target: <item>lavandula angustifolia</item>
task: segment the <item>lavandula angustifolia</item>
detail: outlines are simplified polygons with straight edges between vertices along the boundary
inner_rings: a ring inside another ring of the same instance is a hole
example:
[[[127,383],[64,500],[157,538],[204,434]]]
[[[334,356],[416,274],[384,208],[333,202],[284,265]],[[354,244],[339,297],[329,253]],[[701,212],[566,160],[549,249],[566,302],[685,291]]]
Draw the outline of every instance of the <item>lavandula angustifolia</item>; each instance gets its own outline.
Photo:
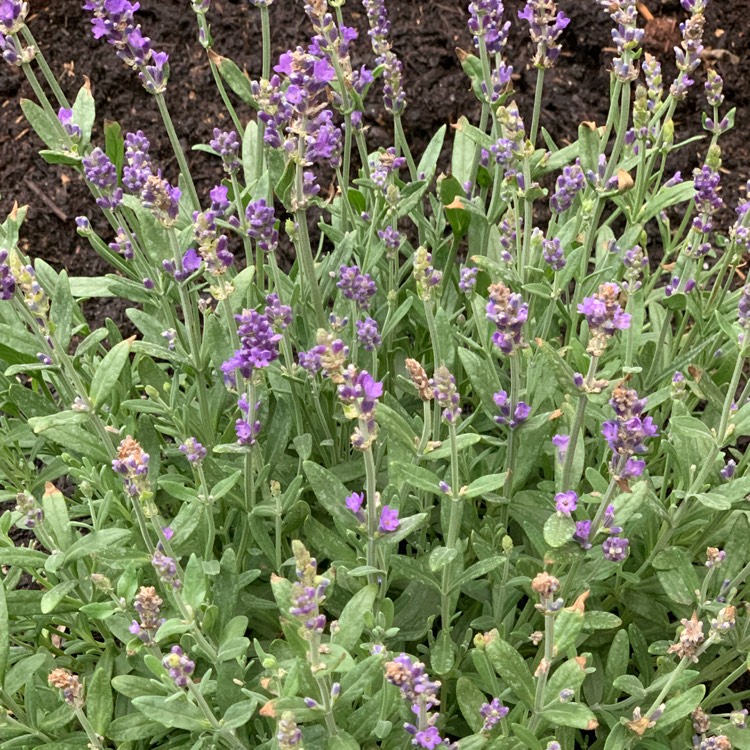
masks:
[[[139,620],[133,620],[128,631],[150,646],[155,644],[154,637],[158,628],[166,621],[160,615],[163,602],[156,592],[155,587],[140,587],[139,591],[135,598],[134,607],[139,616]]]
[[[173,645],[169,653],[163,658],[162,663],[169,675],[175,686],[179,688],[186,687],[192,679],[192,675],[195,669],[195,663],[187,656],[179,645]]]
[[[558,596],[560,589],[560,581],[552,575],[546,572],[541,572],[532,580],[531,585],[532,592],[536,594],[539,600],[535,607],[544,617],[544,648],[543,655],[535,671],[536,685],[534,704],[534,714],[529,728],[534,729],[538,723],[543,705],[544,693],[554,656],[555,626],[555,619],[564,605],[563,599]]]
[[[93,36],[98,39],[102,38],[115,48],[119,57],[130,67],[138,71],[138,76],[144,88],[155,96],[173,149],[194,210],[198,209],[199,201],[185,157],[163,97],[169,76],[168,53],[153,51],[150,38],[143,35],[140,25],[135,22],[134,14],[139,8],[139,3],[132,3],[127,0],[87,0],[82,7],[94,14],[91,21]]]
[[[704,12],[708,3],[701,0],[681,0],[682,7],[692,15],[679,25],[682,37],[681,46],[675,48],[676,63],[678,74],[670,88],[670,95],[675,100],[681,100],[685,98],[690,87],[694,84],[694,80],[690,77],[699,66],[704,47],[703,42],[703,33],[705,22]]]
[[[337,730],[333,714],[333,703],[337,695],[327,676],[323,676],[319,674],[325,667],[321,660],[323,649],[321,638],[326,625],[326,618],[319,607],[325,600],[330,580],[317,572],[317,562],[299,540],[292,540],[292,551],[294,556],[296,581],[292,585],[290,614],[300,622],[299,634],[308,644],[308,660],[312,674],[318,686],[320,706],[325,715],[325,721],[329,734],[336,734]],[[317,708],[319,702],[310,700],[310,704]]]
[[[16,288],[16,281],[11,268],[9,260],[9,251],[0,247],[0,299],[6,301],[12,299]]]
[[[475,48],[479,51],[483,72],[482,89],[486,102],[493,106],[500,102],[510,86],[513,67],[506,64],[502,56],[506,45],[511,21],[503,21],[504,5],[502,0],[475,0],[469,4],[470,19],[468,23],[469,29],[473,36]]]
[[[377,510],[379,498],[376,490],[377,484],[377,473],[373,450],[373,444],[377,438],[378,430],[375,413],[378,402],[383,394],[383,383],[375,380],[371,374],[365,370],[358,370],[355,365],[350,365],[340,373],[341,382],[338,388],[338,395],[347,419],[358,421],[350,437],[352,446],[363,453],[366,477],[367,565],[379,568],[375,543],[378,526]],[[375,583],[377,579],[374,574],[368,574],[368,583]]]
[[[398,687],[411,710],[416,716],[416,724],[408,723],[404,724],[404,729],[413,737],[412,744],[427,750],[433,750],[444,742],[436,726],[440,714],[431,710],[439,705],[438,694],[441,682],[431,680],[425,669],[426,665],[403,653],[385,664],[385,674],[387,681]]]
[[[557,12],[557,3],[553,0],[530,0],[518,14],[519,19],[524,20],[528,23],[531,42],[537,46],[532,62],[537,69],[537,79],[535,89],[535,99],[531,127],[529,136],[531,143],[535,145],[541,111],[541,105],[544,75],[544,71],[552,67],[558,59],[561,47],[558,41],[560,36],[571,20],[561,11]]]

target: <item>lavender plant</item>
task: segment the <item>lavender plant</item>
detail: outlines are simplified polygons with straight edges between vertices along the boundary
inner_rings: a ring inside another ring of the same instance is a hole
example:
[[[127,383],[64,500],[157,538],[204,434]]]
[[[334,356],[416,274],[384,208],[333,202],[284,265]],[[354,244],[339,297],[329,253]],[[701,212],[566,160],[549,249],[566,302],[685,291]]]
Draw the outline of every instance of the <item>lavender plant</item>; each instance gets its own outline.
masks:
[[[95,102],[87,85],[69,102],[27,24],[28,2],[0,0],[0,47],[5,61],[28,79],[37,98],[19,103],[52,165],[78,173],[91,191],[91,215],[76,219],[78,232],[113,269],[103,278],[74,277],[20,251],[26,207],[16,207],[0,227],[0,480],[6,509],[0,517],[0,748],[197,748],[538,750],[750,747],[746,726],[750,531],[747,515],[750,414],[750,290],[739,270],[750,250],[750,202],[721,194],[721,135],[735,125],[717,72],[700,65],[707,0],[684,0],[676,80],[664,81],[660,61],[642,53],[635,0],[600,0],[612,21],[611,106],[605,123],[582,122],[577,142],[561,148],[540,118],[545,72],[559,63],[569,21],[552,0],[529,1],[514,19],[499,0],[473,0],[466,10],[476,49],[460,56],[482,110],[477,123],[461,118],[454,133],[449,167],[441,161],[447,129],[440,129],[422,155],[412,153],[400,116],[410,101],[384,0],[363,0],[369,43],[347,24],[345,0],[305,1],[299,46],[272,60],[269,0],[252,0],[246,11],[261,16],[262,69],[249,77],[218,51],[210,30],[211,0],[194,0],[175,12],[192,14],[232,130],[215,129],[208,144],[190,144],[214,157],[216,186],[204,193],[196,188],[167,106],[181,86],[129,0],[91,0],[83,5],[103,54],[116,54],[155,99],[180,173],[169,178],[149,150],[154,134],[106,123],[94,139]],[[704,147],[690,179],[668,175],[678,108],[699,78],[705,77]],[[530,32],[538,74],[533,111],[519,110],[505,53],[511,23]],[[92,329],[82,303],[97,296],[127,299],[134,335],[126,337],[111,321]],[[393,126],[393,143],[373,144],[362,113],[380,97]],[[726,226],[724,206],[735,202],[736,220]]]

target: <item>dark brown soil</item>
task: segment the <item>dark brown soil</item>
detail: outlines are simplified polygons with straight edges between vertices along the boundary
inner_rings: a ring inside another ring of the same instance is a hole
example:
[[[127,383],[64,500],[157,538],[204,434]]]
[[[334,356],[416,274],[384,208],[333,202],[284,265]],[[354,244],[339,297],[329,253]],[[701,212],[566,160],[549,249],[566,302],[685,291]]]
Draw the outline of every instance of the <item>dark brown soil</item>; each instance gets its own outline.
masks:
[[[68,169],[47,165],[36,153],[42,145],[25,124],[18,101],[33,94],[18,68],[0,65],[0,215],[5,215],[15,201],[31,206],[23,237],[26,251],[76,275],[102,273],[109,269],[76,234],[74,218],[78,215],[96,216],[96,208],[80,177]],[[442,123],[453,123],[463,114],[476,119],[479,108],[456,57],[455,48],[473,49],[466,25],[468,0],[453,4],[443,0],[389,0],[395,48],[403,60],[409,105],[403,119],[413,150],[418,154]],[[67,93],[72,95],[88,76],[96,99],[98,128],[105,119],[118,120],[124,130],[144,129],[167,175],[175,177],[176,168],[153,101],[110,48],[91,37],[87,15],[74,0],[31,0],[30,27]],[[563,37],[563,51],[559,64],[547,75],[542,123],[560,143],[574,138],[580,121],[604,122],[608,105],[608,64],[612,56],[609,17],[593,2],[560,0],[559,6],[573,19]],[[141,0],[140,19],[146,34],[170,54],[172,76],[167,98],[178,132],[186,146],[208,141],[213,126],[228,127],[228,119],[216,94],[203,49],[197,44],[195,19],[186,0]],[[737,128],[721,138],[724,155],[724,197],[732,207],[750,174],[748,127],[750,120],[750,31],[747,25],[746,0],[722,0],[709,6],[706,36],[706,61],[724,77],[727,106],[737,106]],[[256,78],[261,67],[258,12],[245,0],[214,0],[209,14],[217,52],[231,58]],[[667,86],[674,72],[672,47],[679,41],[678,23],[685,17],[677,0],[646,0],[653,20],[645,21],[647,49],[663,61]],[[515,18],[523,0],[506,0],[506,16],[514,20],[508,54],[515,68],[517,97],[523,115],[530,117],[536,72],[528,67],[531,51],[524,24]],[[298,0],[276,0],[271,9],[274,57],[308,38],[309,24]],[[705,75],[701,69],[692,94],[675,116],[679,136],[699,133]],[[382,111],[380,97],[373,95],[366,113],[372,147],[391,141],[390,123]],[[345,18],[362,31],[355,51],[361,62],[372,62],[360,1],[350,0],[344,8]],[[200,190],[208,190],[219,178],[218,165],[199,152],[191,153],[191,168]],[[673,167],[688,174],[699,164],[706,146],[701,142],[676,156]],[[91,310],[95,317],[119,317],[119,310],[108,305]],[[253,113],[240,105],[240,115],[247,120]],[[447,150],[440,166],[447,170]]]

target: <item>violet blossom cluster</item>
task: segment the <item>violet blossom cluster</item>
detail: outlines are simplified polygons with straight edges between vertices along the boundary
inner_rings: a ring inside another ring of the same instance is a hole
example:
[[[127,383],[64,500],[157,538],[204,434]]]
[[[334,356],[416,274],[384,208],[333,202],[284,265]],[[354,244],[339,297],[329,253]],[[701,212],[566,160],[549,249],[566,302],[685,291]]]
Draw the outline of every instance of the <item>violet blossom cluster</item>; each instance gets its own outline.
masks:
[[[359,266],[356,265],[350,266],[341,265],[339,269],[339,279],[336,285],[346,299],[353,301],[360,310],[367,310],[371,303],[373,297],[377,291],[377,286],[370,274],[361,272]]]
[[[385,664],[385,674],[387,681],[398,687],[417,718],[417,724],[406,723],[403,728],[413,737],[412,744],[426,750],[431,750],[446,742],[440,735],[436,725],[440,714],[431,710],[439,705],[438,692],[442,683],[431,680],[425,669],[426,665],[403,653]]]
[[[523,177],[519,167],[524,152],[526,136],[524,123],[515,101],[511,101],[507,106],[498,107],[497,118],[502,127],[502,135],[490,148],[490,153],[496,164],[503,167],[506,177],[515,177],[519,182],[519,186],[524,190]]]
[[[615,282],[608,282],[601,285],[596,293],[590,297],[586,297],[578,306],[578,312],[585,316],[589,329],[590,338],[587,351],[594,356],[601,356],[606,348],[608,339],[615,335],[618,330],[624,330],[630,327],[631,321],[631,316],[623,311],[619,302],[620,288]]]
[[[562,213],[571,207],[575,198],[586,186],[586,178],[578,159],[574,164],[566,166],[556,180],[555,191],[550,199],[550,205],[552,210],[556,213]]]
[[[621,535],[623,528],[615,524],[615,507],[610,503],[605,509],[598,527],[594,528],[591,520],[576,521],[573,539],[585,550],[592,549],[594,537],[600,532],[608,536],[602,543],[602,551],[604,558],[612,562],[622,562],[627,556],[629,545],[629,540]]]
[[[719,171],[706,164],[699,169],[695,169],[693,173],[695,192],[695,204],[698,215],[693,220],[692,226],[695,231],[703,234],[707,234],[713,231],[713,216],[725,205],[719,194],[721,178]]]
[[[364,321],[356,321],[356,332],[358,341],[365,351],[373,351],[381,345],[382,341],[378,326],[377,321],[368,316]]]
[[[646,449],[645,443],[647,439],[658,435],[658,430],[651,417],[641,415],[646,404],[646,399],[640,399],[636,391],[620,383],[613,391],[610,403],[615,413],[615,419],[604,423],[602,427],[602,433],[613,452],[611,467],[612,473],[624,479],[641,476],[645,467],[645,461],[633,458],[634,455],[644,453]]]
[[[153,94],[160,94],[165,91],[169,76],[168,53],[155,51],[151,47],[151,40],[142,33],[140,24],[135,23],[134,14],[139,8],[139,3],[132,3],[127,0],[86,0],[82,8],[93,13],[91,22],[93,36],[97,39],[103,38],[116,49],[117,55],[130,67],[137,70],[140,81],[146,90]]]
[[[549,68],[553,66],[559,57],[561,47],[557,40],[571,21],[562,11],[557,12],[557,3],[553,0],[529,0],[522,11],[517,12],[519,19],[524,20],[528,23],[531,40],[536,46],[536,51],[533,58],[533,65],[538,68]]]
[[[133,620],[128,631],[150,646],[155,644],[154,637],[159,627],[165,622],[165,618],[159,616],[163,602],[156,592],[155,587],[140,587],[134,601],[134,607],[139,616],[139,620]]]
[[[432,379],[428,382],[433,390],[433,395],[438,407],[442,409],[442,417],[449,424],[455,424],[462,411],[460,405],[460,395],[457,390],[455,377],[444,364],[436,369]]]
[[[326,623],[326,616],[320,612],[320,608],[326,597],[326,592],[331,580],[317,574],[317,560],[311,557],[308,551],[301,542],[294,540],[292,544],[296,567],[296,580],[292,586],[292,604],[289,613],[301,621],[301,633],[308,641],[315,635],[323,634]]]
[[[227,192],[223,186],[217,186],[211,191],[212,201],[212,207],[204,211],[193,211],[192,220],[193,238],[197,245],[188,249],[182,258],[183,272],[188,275],[195,271],[205,262],[208,273],[216,277],[224,275],[234,262],[234,255],[229,249],[228,237],[220,232],[217,221],[224,216],[224,211],[215,206],[214,197],[221,199],[221,194],[216,190]],[[218,293],[211,289],[214,296]]]
[[[389,179],[390,174],[396,176],[399,170],[406,167],[407,161],[405,157],[397,155],[395,147],[390,147],[385,150],[378,153],[374,158],[370,160],[371,178],[375,185],[386,195],[388,191]]]
[[[744,348],[744,346],[747,342],[747,336],[750,329],[750,284],[745,284],[741,291],[738,306],[738,321],[742,330],[739,336],[739,345]]]
[[[0,3],[0,34],[11,36],[18,33],[24,27],[29,10],[29,4],[23,0],[2,0]]]
[[[503,705],[499,698],[493,698],[491,702],[485,703],[480,707],[479,712],[484,721],[481,731],[483,733],[490,733],[495,727],[509,712],[509,708]]]
[[[366,370],[358,370],[355,365],[350,365],[341,374],[342,381],[338,388],[338,396],[344,408],[344,413],[347,418],[353,420],[358,420],[358,426],[354,429],[351,439],[352,445],[359,450],[367,450],[373,443],[377,435],[377,425],[375,421],[375,411],[378,401],[383,393],[383,383],[374,379]]]
[[[14,296],[16,285],[16,280],[11,268],[9,260],[9,254],[8,250],[0,248],[0,300],[8,301]]]
[[[524,302],[520,294],[512,292],[505,284],[499,282],[489,287],[489,301],[486,307],[487,319],[494,323],[497,329],[492,337],[492,341],[504,354],[511,354],[524,346],[523,333],[523,328],[528,318],[528,304]]]
[[[239,157],[240,147],[240,142],[236,132],[234,130],[228,131],[223,131],[218,128],[213,128],[213,137],[209,143],[210,147],[222,158],[223,167],[225,172],[232,174],[238,172],[241,167],[241,162]]]
[[[705,20],[704,11],[708,3],[701,0],[681,0],[682,7],[692,15],[680,25],[682,38],[680,47],[675,47],[675,56],[678,73],[670,88],[670,95],[676,100],[681,100],[685,98],[690,87],[694,84],[694,80],[690,77],[699,66],[704,48],[703,41],[703,35]]]
[[[475,267],[462,266],[460,270],[460,277],[458,286],[461,293],[468,295],[472,294],[475,288],[479,269]]]
[[[469,29],[473,35],[475,47],[481,51],[482,43],[491,57],[490,84],[492,88],[491,93],[487,88],[488,81],[482,80],[482,91],[491,103],[496,103],[507,90],[510,84],[513,68],[505,63],[501,56],[507,43],[510,21],[503,22],[504,6],[502,0],[474,0],[469,5],[470,18],[468,24]]]
[[[275,211],[273,206],[268,204],[265,199],[261,198],[248,204],[245,211],[248,236],[253,239],[261,250],[267,253],[273,252],[278,248],[279,235],[275,225]]]
[[[15,523],[18,528],[32,529],[37,527],[44,519],[44,511],[32,493],[25,491],[21,491],[16,494],[16,504],[14,510],[21,514],[21,518]]]
[[[90,152],[82,161],[85,179],[101,193],[96,199],[97,205],[105,209],[115,209],[121,204],[123,197],[123,191],[117,184],[117,171],[115,165],[101,148],[97,147]]]
[[[114,471],[123,476],[124,485],[129,497],[140,497],[148,493],[149,485],[147,476],[149,465],[149,454],[144,451],[139,443],[129,435],[119,443],[117,456],[111,464]]]
[[[195,466],[200,466],[206,457],[207,453],[207,449],[194,437],[188,437],[179,447],[179,451],[185,456],[188,462]]]
[[[531,407],[523,401],[518,401],[514,406],[510,401],[506,391],[502,390],[492,395],[493,399],[500,412],[494,419],[499,425],[506,425],[512,430],[516,428],[526,421],[531,411]]]
[[[179,645],[173,645],[169,654],[163,657],[162,663],[176,687],[181,688],[187,686],[195,669],[195,663],[187,656]]]
[[[618,81],[624,82],[636,80],[638,73],[633,61],[637,56],[637,50],[645,31],[637,27],[637,0],[597,0],[606,9],[616,26],[611,33],[619,56],[613,62],[613,72]]]
[[[554,239],[542,239],[542,256],[545,262],[551,267],[553,271],[560,271],[565,267],[566,263],[565,255],[559,238],[555,237]]]
[[[345,362],[349,355],[349,349],[343,340],[323,329],[319,329],[316,338],[316,345],[306,352],[300,352],[298,356],[299,365],[312,376],[322,371],[325,377],[329,378],[338,385],[344,382],[343,374]]]
[[[246,309],[240,314],[234,316],[238,324],[238,333],[240,340],[240,349],[236,350],[231,358],[222,364],[221,368],[226,382],[231,385],[235,386],[235,374],[237,370],[244,379],[251,379],[255,371],[267,367],[278,358],[279,354],[278,346],[281,336],[274,328],[267,314],[259,312],[253,309]]]
[[[179,577],[179,572],[177,561],[169,555],[166,551],[164,542],[160,540],[151,558],[151,563],[160,581],[164,584],[169,586],[176,591],[182,587],[182,581]],[[167,543],[173,537],[174,533],[171,528],[167,527],[162,529],[164,539]]]
[[[398,115],[405,109],[406,99],[402,83],[403,71],[402,64],[394,52],[389,37],[391,28],[384,0],[362,0],[367,16],[369,27],[369,33],[373,51],[376,56],[376,63],[383,66],[383,79],[384,83],[383,96],[385,110],[394,115]]]

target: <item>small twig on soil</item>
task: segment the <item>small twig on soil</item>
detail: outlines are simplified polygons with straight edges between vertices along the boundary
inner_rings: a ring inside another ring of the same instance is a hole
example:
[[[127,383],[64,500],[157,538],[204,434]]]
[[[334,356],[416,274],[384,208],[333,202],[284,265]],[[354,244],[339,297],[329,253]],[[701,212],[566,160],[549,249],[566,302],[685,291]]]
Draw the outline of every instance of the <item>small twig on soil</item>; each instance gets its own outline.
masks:
[[[37,185],[27,178],[25,178],[24,182],[42,201],[61,221],[67,221],[68,217]]]

